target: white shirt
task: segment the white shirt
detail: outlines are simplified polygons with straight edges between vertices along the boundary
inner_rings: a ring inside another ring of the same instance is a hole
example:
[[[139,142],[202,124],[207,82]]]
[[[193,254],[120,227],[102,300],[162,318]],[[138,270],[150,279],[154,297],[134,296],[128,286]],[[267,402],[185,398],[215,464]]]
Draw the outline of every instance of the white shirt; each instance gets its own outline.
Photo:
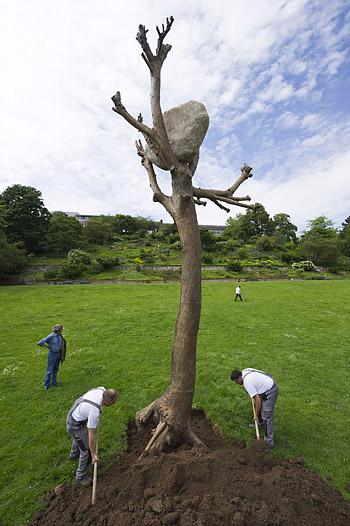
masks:
[[[242,373],[243,385],[248,394],[252,398],[257,394],[262,394],[271,389],[273,385],[274,381],[270,377],[265,375],[258,371],[253,369],[243,369]]]
[[[240,294],[240,286],[237,286],[236,290],[236,294]]]
[[[100,410],[96,407],[86,402],[81,402],[77,407],[72,413],[72,417],[78,422],[87,421],[87,427],[89,428],[96,429],[99,416],[100,418]],[[105,388],[100,386],[98,389],[94,389],[89,391],[83,395],[83,398],[92,401],[96,403],[102,408],[102,399]]]

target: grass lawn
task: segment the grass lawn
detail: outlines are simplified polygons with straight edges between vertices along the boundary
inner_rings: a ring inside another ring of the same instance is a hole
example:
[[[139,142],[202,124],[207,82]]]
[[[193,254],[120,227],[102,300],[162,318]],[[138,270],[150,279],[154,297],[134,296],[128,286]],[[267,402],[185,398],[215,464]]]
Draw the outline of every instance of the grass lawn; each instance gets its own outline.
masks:
[[[0,287],[1,323],[0,355],[1,421],[0,519],[3,525],[23,526],[40,504],[36,500],[54,485],[74,480],[76,464],[68,461],[71,440],[65,430],[65,417],[74,400],[92,387],[102,386],[118,388],[121,395],[117,404],[104,410],[101,420],[99,451],[102,463],[106,469],[110,456],[123,453],[126,422],[140,409],[162,394],[168,383],[172,337],[178,307],[180,283],[129,284],[24,286]],[[275,411],[275,437],[278,447],[272,454],[288,457],[301,454],[309,467],[349,498],[344,485],[350,481],[348,423],[350,409],[348,339],[350,312],[350,280],[327,281],[249,282],[241,284],[243,302],[233,302],[236,283],[203,283],[203,299],[197,358],[197,380],[194,405],[205,409],[228,438],[253,439],[251,402],[243,388],[230,381],[230,372],[235,368],[255,367],[270,372],[281,388]],[[60,388],[43,391],[47,352],[35,343],[50,333],[55,323],[62,323],[68,347],[66,362],[61,366],[58,377]]]

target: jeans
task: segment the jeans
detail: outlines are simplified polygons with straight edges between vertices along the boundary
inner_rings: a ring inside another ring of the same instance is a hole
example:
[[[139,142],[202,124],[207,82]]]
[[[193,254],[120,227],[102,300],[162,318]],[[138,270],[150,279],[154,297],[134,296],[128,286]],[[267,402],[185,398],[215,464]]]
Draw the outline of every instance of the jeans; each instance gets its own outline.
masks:
[[[50,351],[48,353],[48,362],[46,375],[44,383],[44,387],[48,387],[50,386],[50,382],[51,380],[52,384],[56,384],[57,382],[57,375],[59,368],[60,360],[61,356],[61,352],[57,353],[54,353]]]

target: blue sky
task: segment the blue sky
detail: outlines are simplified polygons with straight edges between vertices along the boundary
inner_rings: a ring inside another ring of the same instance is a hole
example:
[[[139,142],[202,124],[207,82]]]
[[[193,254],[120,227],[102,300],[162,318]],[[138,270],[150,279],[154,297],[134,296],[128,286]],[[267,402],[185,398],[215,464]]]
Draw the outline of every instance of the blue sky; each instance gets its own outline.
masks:
[[[0,65],[2,73],[0,105],[1,117],[0,192],[10,185],[18,183],[39,189],[49,210],[75,211],[84,214],[131,214],[169,221],[170,217],[159,203],[153,203],[146,172],[140,164],[133,145],[139,134],[113,112],[110,97],[120,89],[124,105],[133,116],[143,113],[145,123],[151,125],[149,105],[149,76],[135,37],[140,23],[147,25],[150,45],[155,49],[157,35],[154,26],[163,24],[167,16],[174,16],[175,22],[165,41],[173,46],[163,67],[162,88],[162,107],[164,111],[190,100],[197,100],[205,104],[210,117],[210,126],[200,152],[200,162],[194,180],[195,187],[227,189],[238,176],[245,162],[253,167],[254,176],[237,191],[239,195],[249,194],[254,202],[262,203],[271,216],[280,212],[288,213],[300,234],[308,220],[324,214],[338,226],[350,215],[349,168],[350,164],[349,65],[350,14],[349,2],[344,0],[191,0],[131,0],[124,2],[113,0],[16,0],[2,2],[0,26]],[[197,207],[199,223],[204,224],[225,224],[228,217],[245,210],[234,208],[228,214],[209,202],[206,207]],[[169,174],[158,169],[159,182],[165,193],[170,193]]]

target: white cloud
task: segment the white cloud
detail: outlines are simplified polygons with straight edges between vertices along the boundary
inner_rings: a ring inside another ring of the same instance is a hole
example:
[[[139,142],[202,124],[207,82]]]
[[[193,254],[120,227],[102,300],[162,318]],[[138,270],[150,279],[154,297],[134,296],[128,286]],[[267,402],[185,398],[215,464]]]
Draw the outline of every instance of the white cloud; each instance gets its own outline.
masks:
[[[134,143],[140,135],[113,112],[110,98],[117,90],[121,90],[123,103],[132,115],[142,114],[146,123],[151,124],[149,104],[149,74],[135,38],[139,22],[147,25],[150,45],[155,48],[157,35],[155,29],[171,14],[176,19],[166,40],[173,46],[164,65],[162,81],[162,106],[164,110],[191,99],[201,100],[210,114],[210,128],[204,143],[194,185],[203,187],[228,188],[245,161],[253,165],[255,175],[238,193],[250,193],[253,201],[263,202],[269,213],[287,212],[298,225],[317,215],[325,214],[340,222],[348,216],[349,196],[340,183],[344,184],[350,131],[348,107],[338,94],[345,91],[343,83],[349,73],[348,46],[349,14],[345,0],[326,1],[284,0],[192,0],[130,0],[126,3],[111,1],[71,0],[18,0],[3,4],[0,25],[0,66],[2,73],[0,104],[1,119],[0,142],[0,192],[14,183],[30,185],[42,191],[48,209],[76,210],[82,213],[125,213],[170,219],[160,204],[153,203],[146,173],[137,158]],[[228,216],[212,204],[197,209],[202,223],[224,223]],[[159,180],[170,193],[169,175],[160,171]],[[303,195],[313,195],[307,207]]]
[[[276,119],[276,126],[281,128],[283,129],[287,129],[293,127],[295,127],[299,122],[299,117],[295,114],[290,111],[286,111]]]

